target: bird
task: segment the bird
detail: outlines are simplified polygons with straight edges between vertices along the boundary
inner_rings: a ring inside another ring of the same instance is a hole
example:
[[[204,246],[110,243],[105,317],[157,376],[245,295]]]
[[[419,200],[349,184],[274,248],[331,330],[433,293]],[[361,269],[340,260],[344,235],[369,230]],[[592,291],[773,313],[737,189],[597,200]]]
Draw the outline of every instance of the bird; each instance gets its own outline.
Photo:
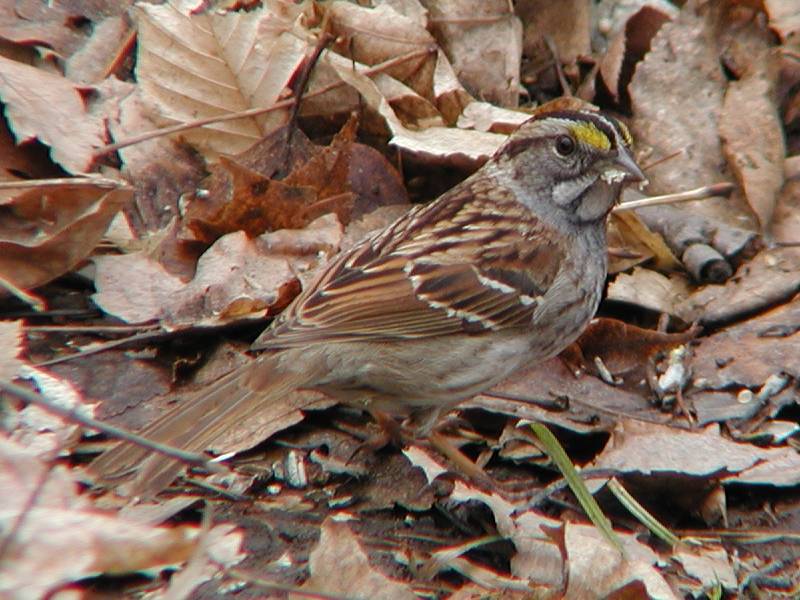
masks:
[[[318,389],[339,402],[390,417],[414,416],[420,424],[414,435],[430,435],[441,413],[497,384],[521,368],[551,358],[575,341],[598,309],[607,274],[606,220],[625,186],[647,181],[634,157],[631,134],[622,121],[602,112],[584,109],[543,112],[524,122],[480,169],[430,203],[416,206],[391,224],[333,258],[256,340],[250,350],[259,354],[252,362],[219,378],[145,427],[140,436],[189,451],[202,452],[231,429],[296,389]],[[122,441],[89,463],[89,471],[98,485],[133,477],[128,489],[132,495],[153,495],[170,484],[181,471],[181,462]]]

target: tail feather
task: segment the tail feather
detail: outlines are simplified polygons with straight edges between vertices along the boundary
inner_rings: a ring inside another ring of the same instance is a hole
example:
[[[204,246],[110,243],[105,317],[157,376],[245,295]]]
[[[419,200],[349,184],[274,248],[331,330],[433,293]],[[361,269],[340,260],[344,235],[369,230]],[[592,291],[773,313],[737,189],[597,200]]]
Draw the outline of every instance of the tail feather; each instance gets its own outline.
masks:
[[[148,439],[192,452],[201,452],[213,445],[230,431],[254,416],[270,404],[276,402],[294,390],[308,384],[310,380],[309,371],[299,372],[282,370],[276,357],[263,355],[259,359],[224,376],[163,415],[139,433]],[[122,493],[134,496],[154,495],[169,485],[185,466],[178,459],[172,459],[128,442],[121,442],[98,457],[88,467],[97,484],[106,485],[115,484]]]

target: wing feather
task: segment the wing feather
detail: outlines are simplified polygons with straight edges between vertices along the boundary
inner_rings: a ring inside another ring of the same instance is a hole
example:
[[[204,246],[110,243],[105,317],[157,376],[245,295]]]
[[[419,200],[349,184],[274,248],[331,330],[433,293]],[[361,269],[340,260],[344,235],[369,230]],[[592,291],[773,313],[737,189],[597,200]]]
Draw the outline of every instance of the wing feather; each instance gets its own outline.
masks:
[[[314,281],[255,343],[254,349],[294,347],[310,343],[361,340],[393,340],[463,333],[477,334],[485,331],[530,326],[537,305],[555,278],[564,258],[564,246],[557,243],[549,228],[509,195],[494,187],[492,203],[476,200],[492,181],[476,180],[427,206],[415,209],[379,234],[360,243],[342,254]],[[469,194],[473,199],[467,203],[464,194]]]

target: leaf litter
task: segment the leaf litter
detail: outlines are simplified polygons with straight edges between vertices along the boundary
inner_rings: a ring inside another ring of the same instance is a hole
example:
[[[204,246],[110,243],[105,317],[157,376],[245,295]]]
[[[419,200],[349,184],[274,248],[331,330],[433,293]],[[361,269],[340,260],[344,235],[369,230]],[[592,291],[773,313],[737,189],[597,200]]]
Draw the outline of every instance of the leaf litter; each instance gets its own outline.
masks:
[[[406,211],[409,199],[426,201],[479,166],[538,104],[569,92],[628,118],[651,183],[647,194],[675,192],[729,180],[738,185],[733,197],[620,214],[612,218],[610,288],[599,318],[574,348],[463,404],[446,419],[445,436],[493,476],[494,490],[465,480],[422,441],[373,453],[360,447],[375,432],[369,419],[320,395],[298,390],[210,450],[234,456],[228,476],[189,472],[158,498],[138,505],[122,495],[124,484],[100,494],[81,484],[84,459],[107,442],[8,395],[0,476],[16,501],[5,503],[2,582],[11,597],[40,597],[64,588],[93,590],[99,575],[120,575],[118,594],[132,595],[140,584],[174,598],[238,588],[247,596],[308,592],[465,598],[492,591],[519,598],[531,592],[575,597],[675,598],[690,594],[790,597],[798,590],[798,436],[797,307],[800,278],[797,176],[797,8],[790,2],[649,3],[638,5],[572,3],[567,23],[563,5],[533,1],[508,3],[376,2],[375,6],[307,1],[295,4],[179,2],[105,6],[77,1],[1,14],[0,99],[4,107],[2,181],[23,188],[4,190],[0,206],[0,281],[11,293],[0,297],[3,380],[20,379],[44,394],[134,429],[251,356],[241,351],[329,257]],[[623,540],[624,558],[586,520],[521,419],[547,422],[561,441]],[[704,534],[669,549],[622,509],[604,484],[612,476],[666,526]],[[177,123],[186,129],[108,152],[107,145]],[[757,544],[741,542],[761,532],[768,513],[776,534]],[[24,302],[32,293],[45,300],[46,311],[32,311]],[[74,356],[45,371],[34,362]],[[88,173],[94,176],[39,183],[38,179]],[[111,342],[118,347],[94,354],[82,351]]]

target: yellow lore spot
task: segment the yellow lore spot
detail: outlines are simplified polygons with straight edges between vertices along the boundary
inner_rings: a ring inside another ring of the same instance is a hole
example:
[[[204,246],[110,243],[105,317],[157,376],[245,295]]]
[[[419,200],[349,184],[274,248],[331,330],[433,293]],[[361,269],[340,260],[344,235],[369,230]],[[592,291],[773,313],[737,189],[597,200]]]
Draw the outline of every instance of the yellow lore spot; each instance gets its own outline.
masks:
[[[590,122],[582,121],[570,125],[570,130],[577,140],[604,151],[608,151],[611,147],[611,143],[607,136],[597,126]]]

